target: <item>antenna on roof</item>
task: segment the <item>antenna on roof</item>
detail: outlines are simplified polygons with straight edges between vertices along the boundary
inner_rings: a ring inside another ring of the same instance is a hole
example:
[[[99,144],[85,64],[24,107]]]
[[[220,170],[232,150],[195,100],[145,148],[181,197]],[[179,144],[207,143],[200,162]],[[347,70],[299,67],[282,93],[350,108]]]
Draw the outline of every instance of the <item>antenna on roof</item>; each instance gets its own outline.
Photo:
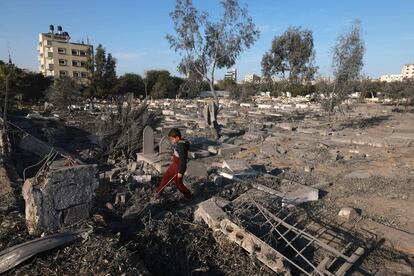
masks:
[[[11,64],[12,64],[12,61],[10,51],[10,45],[8,42],[8,63]]]

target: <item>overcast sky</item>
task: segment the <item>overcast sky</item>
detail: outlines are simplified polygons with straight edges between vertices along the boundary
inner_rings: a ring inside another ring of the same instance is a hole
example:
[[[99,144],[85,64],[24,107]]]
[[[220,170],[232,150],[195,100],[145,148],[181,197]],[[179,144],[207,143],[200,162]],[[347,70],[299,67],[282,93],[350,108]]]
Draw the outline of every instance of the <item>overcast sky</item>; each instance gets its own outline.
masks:
[[[47,32],[50,24],[63,25],[63,30],[69,32],[73,42],[78,42],[87,37],[94,46],[100,43],[117,58],[117,75],[127,72],[142,74],[147,69],[167,69],[173,74],[178,75],[176,68],[180,57],[169,48],[165,35],[172,32],[172,23],[168,13],[174,8],[175,0],[133,0],[111,1],[107,0],[85,1],[58,1],[0,0],[1,19],[0,24],[0,59],[6,60],[9,46],[13,60],[18,66],[38,71],[38,64],[36,48],[39,32]],[[261,31],[260,38],[253,47],[242,54],[236,65],[239,81],[245,74],[252,73],[261,74],[260,62],[264,52],[270,48],[273,37],[282,34],[288,26],[301,26],[313,31],[316,54],[316,65],[320,66],[319,74],[330,75],[331,49],[338,35],[350,27],[352,21],[357,18],[361,20],[366,49],[363,72],[369,77],[378,77],[383,74],[399,74],[404,63],[414,63],[414,1],[408,0],[385,1],[381,0],[351,0],[347,1],[313,0],[280,1],[276,0],[251,0],[246,2],[251,16]],[[214,18],[220,15],[219,0],[194,0],[196,7],[208,11]],[[224,71],[217,71],[217,78],[222,79]]]

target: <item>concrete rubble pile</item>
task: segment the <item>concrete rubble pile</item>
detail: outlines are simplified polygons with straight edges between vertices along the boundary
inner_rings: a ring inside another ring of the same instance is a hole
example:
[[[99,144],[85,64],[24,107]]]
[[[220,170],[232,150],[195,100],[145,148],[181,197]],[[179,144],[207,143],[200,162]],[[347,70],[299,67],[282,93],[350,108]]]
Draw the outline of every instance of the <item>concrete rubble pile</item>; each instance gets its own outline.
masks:
[[[52,150],[55,136],[46,142],[40,137],[26,133],[17,139],[15,160],[22,156],[33,159],[20,163],[16,179],[26,178],[21,172],[27,168],[30,176],[20,188],[9,175],[4,165],[0,170],[0,196],[22,193],[25,203],[25,222],[30,235],[68,230],[87,224],[94,227],[89,236],[88,248],[105,248],[98,241],[104,236],[113,243],[97,261],[101,270],[94,270],[96,274],[117,273],[140,274],[131,264],[138,260],[146,270],[159,275],[179,270],[184,274],[205,273],[209,274],[290,275],[349,275],[359,269],[365,273],[373,273],[377,268],[372,259],[383,261],[380,270],[385,276],[400,271],[413,272],[409,262],[385,255],[389,251],[411,260],[414,255],[413,220],[407,215],[413,207],[414,192],[412,185],[414,162],[412,113],[406,117],[394,114],[389,106],[363,104],[343,117],[327,118],[320,105],[311,97],[293,97],[287,92],[281,97],[275,98],[265,93],[242,102],[228,98],[220,99],[220,109],[216,111],[212,99],[167,99],[147,101],[149,111],[161,117],[159,125],[143,127],[141,141],[132,155],[119,154],[117,159],[104,155],[89,164],[59,160],[30,168]],[[170,184],[161,196],[154,192],[171,160],[172,150],[167,134],[171,128],[178,128],[190,143],[189,159],[184,181],[194,195],[190,203]],[[104,122],[117,111],[118,105],[109,101],[95,100],[73,106],[79,114],[65,123],[74,126],[85,114]],[[0,234],[9,238],[14,227],[12,222],[0,223]],[[144,101],[130,98],[121,105],[134,109]],[[91,131],[84,134],[94,146],[99,147],[99,138]],[[20,122],[22,126],[29,121],[45,119],[40,115],[31,115]],[[6,245],[4,237],[0,242],[0,250],[15,246],[18,241]],[[216,139],[211,131],[218,123],[221,137]],[[18,207],[1,209],[11,217]],[[115,270],[105,270],[113,257]],[[165,263],[165,256],[182,261]],[[66,158],[70,154],[62,147],[59,151]],[[1,140],[1,149],[6,148],[7,140]],[[53,250],[49,258],[59,258]],[[378,237],[384,238],[384,243],[379,245]],[[1,227],[9,229],[3,233]]]

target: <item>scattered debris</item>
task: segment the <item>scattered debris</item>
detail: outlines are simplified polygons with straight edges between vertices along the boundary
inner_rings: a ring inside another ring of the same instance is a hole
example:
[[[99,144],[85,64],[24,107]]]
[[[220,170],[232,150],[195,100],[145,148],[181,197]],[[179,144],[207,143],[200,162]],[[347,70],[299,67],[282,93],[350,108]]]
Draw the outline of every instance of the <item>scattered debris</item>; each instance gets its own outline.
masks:
[[[26,260],[40,253],[62,246],[69,244],[81,238],[86,239],[91,232],[91,230],[80,230],[80,231],[57,234],[52,235],[40,238],[25,242],[7,249],[0,252],[0,273],[3,273],[15,267]]]

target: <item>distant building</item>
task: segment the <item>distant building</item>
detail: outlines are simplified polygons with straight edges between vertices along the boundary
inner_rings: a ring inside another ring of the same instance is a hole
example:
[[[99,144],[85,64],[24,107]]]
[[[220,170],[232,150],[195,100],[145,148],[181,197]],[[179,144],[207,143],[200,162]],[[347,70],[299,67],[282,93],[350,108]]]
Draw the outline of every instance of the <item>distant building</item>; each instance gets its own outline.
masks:
[[[224,77],[225,80],[234,80],[232,81],[237,82],[237,70],[238,69],[234,68],[228,71],[227,72]]]
[[[380,81],[389,82],[398,81],[402,81],[408,79],[414,79],[414,64],[405,64],[404,66],[403,64],[402,73],[400,74],[393,74],[383,75],[380,77]]]
[[[245,74],[244,81],[246,83],[255,83],[260,82],[260,77],[258,75],[254,74],[247,74],[246,76]]]
[[[402,79],[414,79],[414,64],[406,64],[403,66],[402,73]]]
[[[58,31],[54,33],[54,26],[50,24],[50,29],[48,33],[39,33],[39,42],[37,47],[38,53],[38,58],[40,62],[40,71],[43,75],[56,77],[65,76],[69,76],[75,78],[81,83],[86,84],[91,73],[86,66],[89,59],[92,60],[93,51],[93,47],[90,45],[82,43],[73,43],[69,41],[70,37],[68,33],[62,31],[62,27],[58,25]]]
[[[402,75],[400,74],[390,74],[386,75],[382,75],[380,78],[380,81],[385,82],[391,82],[398,81],[402,81]]]
[[[316,85],[315,84],[323,82],[328,83],[332,83],[332,81],[330,77],[328,76],[321,76],[317,77],[310,82],[312,85]]]

